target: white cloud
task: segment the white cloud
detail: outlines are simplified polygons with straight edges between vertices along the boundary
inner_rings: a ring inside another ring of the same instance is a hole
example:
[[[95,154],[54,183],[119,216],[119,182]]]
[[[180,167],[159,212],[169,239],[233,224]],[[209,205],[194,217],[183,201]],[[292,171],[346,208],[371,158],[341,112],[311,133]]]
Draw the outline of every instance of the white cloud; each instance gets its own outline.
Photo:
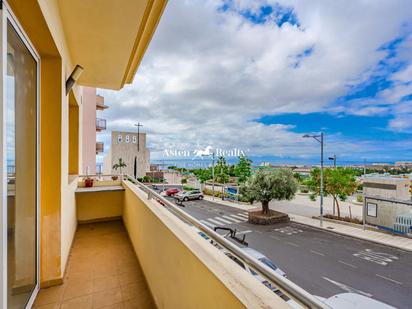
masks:
[[[335,110],[349,112],[346,108],[330,105],[337,98],[345,94],[349,86],[368,79],[377,63],[387,54],[378,47],[398,36],[403,26],[412,16],[412,1],[321,1],[291,0],[277,1],[282,5],[293,7],[301,27],[285,24],[278,28],[273,22],[258,25],[252,23],[234,11],[219,11],[220,1],[193,0],[189,1],[170,1],[133,83],[119,92],[101,91],[111,108],[103,113],[108,120],[108,128],[130,130],[134,122],[141,121],[148,133],[151,147],[158,151],[169,145],[192,147],[197,144],[210,144],[221,147],[241,147],[250,149],[253,154],[270,155],[317,155],[318,147],[312,141],[302,140],[301,135],[293,132],[291,127],[278,125],[265,126],[251,120],[267,114],[286,113],[304,113]],[[347,156],[378,149],[378,145],[370,141],[343,141],[345,137],[336,135],[330,137],[329,150]],[[275,1],[253,1],[237,0],[232,2],[238,11],[248,9],[257,12],[262,4],[273,4]],[[352,106],[352,112],[359,114],[383,113],[386,109],[375,105],[359,108],[363,103]],[[313,46],[313,53],[308,57],[301,59],[298,68],[293,68],[297,55]],[[392,77],[400,80],[409,79],[407,70]],[[397,99],[395,94],[383,94],[380,103],[385,98]],[[405,53],[401,56],[411,58],[411,54]],[[107,134],[103,139],[108,142]]]

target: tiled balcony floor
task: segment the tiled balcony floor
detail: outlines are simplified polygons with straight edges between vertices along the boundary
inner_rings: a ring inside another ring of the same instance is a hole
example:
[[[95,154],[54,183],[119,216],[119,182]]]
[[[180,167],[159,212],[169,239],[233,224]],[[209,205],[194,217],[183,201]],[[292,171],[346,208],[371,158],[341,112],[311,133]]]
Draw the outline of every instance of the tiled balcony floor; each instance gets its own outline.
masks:
[[[79,225],[74,240],[63,285],[40,290],[34,306],[35,309],[69,309],[120,308],[124,309],[133,308],[155,308],[153,300],[125,229],[121,221]]]

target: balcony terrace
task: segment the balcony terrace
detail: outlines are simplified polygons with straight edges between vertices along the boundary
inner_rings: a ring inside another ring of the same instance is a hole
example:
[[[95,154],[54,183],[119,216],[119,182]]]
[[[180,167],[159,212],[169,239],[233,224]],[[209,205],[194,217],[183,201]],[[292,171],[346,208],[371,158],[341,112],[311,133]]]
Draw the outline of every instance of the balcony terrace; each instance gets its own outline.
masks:
[[[71,251],[63,285],[41,290],[35,302],[34,309],[49,308],[72,308],[81,309],[104,308],[155,308],[154,302],[150,292],[143,273],[135,254],[122,221],[118,220],[98,223],[83,224],[78,227]]]
[[[205,227],[193,225],[197,223],[187,214],[185,218],[179,217],[179,209],[162,198],[153,191],[132,179],[124,180],[108,175],[104,176],[91,176],[95,179],[93,187],[85,187],[81,177],[76,192],[76,210],[78,224],[62,285],[40,290],[34,308],[38,309],[55,308],[67,309],[112,308],[291,308],[284,298],[278,296],[230,259],[216,246],[199,234],[199,227],[219,243],[230,249],[233,245]],[[306,307],[323,308],[311,302],[310,296],[289,282],[286,286],[285,294],[290,295],[287,291],[291,288],[301,296],[295,299]]]

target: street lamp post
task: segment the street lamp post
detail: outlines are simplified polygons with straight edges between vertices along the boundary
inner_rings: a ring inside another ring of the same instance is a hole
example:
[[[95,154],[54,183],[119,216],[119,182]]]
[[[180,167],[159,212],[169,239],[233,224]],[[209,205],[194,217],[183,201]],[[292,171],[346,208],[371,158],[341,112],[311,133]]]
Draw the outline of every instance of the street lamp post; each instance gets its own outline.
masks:
[[[213,151],[211,155],[212,159],[212,200],[214,200],[214,195],[215,183],[214,166],[215,156],[215,152]],[[206,155],[201,155],[204,156],[210,156],[210,154]]]
[[[307,138],[313,138],[320,143],[321,147],[320,160],[321,169],[320,167],[320,227],[323,227],[323,208],[324,182],[323,175],[324,155],[324,133],[322,132],[321,131],[320,135],[312,135],[306,134],[302,137]]]
[[[335,170],[336,168],[336,154],[331,157],[329,157],[329,160],[333,160],[333,165]],[[333,199],[333,215],[335,215],[335,199]]]

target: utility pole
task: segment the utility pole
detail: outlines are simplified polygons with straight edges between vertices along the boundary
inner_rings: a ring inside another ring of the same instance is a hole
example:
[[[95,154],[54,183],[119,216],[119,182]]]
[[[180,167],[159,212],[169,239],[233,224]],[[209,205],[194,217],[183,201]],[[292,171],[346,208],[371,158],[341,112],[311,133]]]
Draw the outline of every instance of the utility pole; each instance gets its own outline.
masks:
[[[215,182],[214,167],[215,153],[213,150],[212,157],[212,200],[214,200],[215,194],[214,196]]]
[[[366,176],[366,158],[364,158],[363,171],[363,175]]]
[[[320,227],[323,227],[323,200],[324,190],[323,185],[324,187],[323,170],[324,160],[323,156],[324,148],[324,136],[323,132],[321,132],[320,136],[321,142],[320,140],[321,146],[321,178],[320,197]]]
[[[331,157],[329,157],[329,160],[333,160],[333,166],[335,170],[336,168],[336,154]],[[333,199],[333,215],[335,215],[335,199]]]

